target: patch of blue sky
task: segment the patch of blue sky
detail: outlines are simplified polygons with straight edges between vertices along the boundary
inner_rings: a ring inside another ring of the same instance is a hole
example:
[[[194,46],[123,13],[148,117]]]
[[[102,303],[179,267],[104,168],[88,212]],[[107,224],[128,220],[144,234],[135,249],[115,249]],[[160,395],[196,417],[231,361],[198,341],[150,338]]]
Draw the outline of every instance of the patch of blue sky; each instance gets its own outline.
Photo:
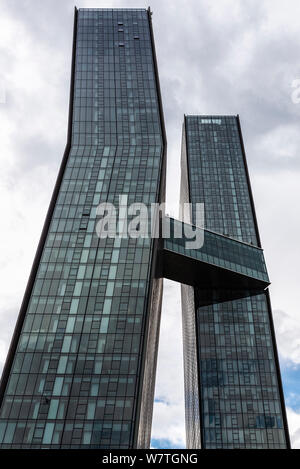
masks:
[[[290,407],[295,411],[300,413],[300,365],[290,364],[286,364],[283,366],[281,366],[281,373],[286,406]]]
[[[156,449],[185,449],[181,446],[183,445],[178,445],[174,444],[174,442],[168,439],[151,439],[151,448]]]

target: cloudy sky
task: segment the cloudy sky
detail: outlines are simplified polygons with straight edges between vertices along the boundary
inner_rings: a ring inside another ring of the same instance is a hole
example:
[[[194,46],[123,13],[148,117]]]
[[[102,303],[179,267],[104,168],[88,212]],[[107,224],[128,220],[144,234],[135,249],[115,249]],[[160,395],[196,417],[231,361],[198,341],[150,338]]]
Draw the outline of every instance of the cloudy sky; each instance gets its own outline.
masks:
[[[300,32],[300,4],[299,0],[189,0],[153,0],[150,5],[154,13],[153,21],[168,141],[168,203],[176,206],[178,200],[181,127],[184,114],[240,114],[261,236],[272,284],[270,288],[280,357],[292,444],[294,448],[300,448],[300,329],[299,312],[300,296],[299,279],[300,249],[298,244],[300,223],[299,216],[300,186],[300,105],[291,95],[300,96],[292,85],[300,76],[299,36]],[[74,0],[0,0],[0,139],[1,143],[0,202],[1,218],[0,253],[0,369],[4,362],[66,142]],[[153,427],[153,446],[184,448],[185,443],[180,298],[178,285],[165,281],[165,287]],[[82,0],[76,7],[148,7],[148,3],[138,0],[116,1]]]

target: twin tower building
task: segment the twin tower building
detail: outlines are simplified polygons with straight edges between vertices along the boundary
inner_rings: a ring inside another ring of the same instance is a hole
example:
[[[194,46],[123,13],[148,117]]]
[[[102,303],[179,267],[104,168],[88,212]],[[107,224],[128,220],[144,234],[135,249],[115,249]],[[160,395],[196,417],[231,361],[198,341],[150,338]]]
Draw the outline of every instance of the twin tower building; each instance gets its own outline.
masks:
[[[183,123],[181,169],[181,203],[190,203],[189,220],[168,220],[171,227],[169,237],[115,236],[99,237],[96,228],[99,218],[97,208],[103,201],[118,207],[121,194],[129,204],[162,204],[165,200],[166,168],[166,139],[150,11],[142,9],[75,9],[74,33],[67,144],[3,372],[0,390],[0,448],[150,448],[150,440],[163,284],[164,277],[181,283],[187,447],[195,449],[242,448],[262,449],[289,448],[289,438],[268,288],[269,281],[259,236],[239,120],[239,116],[219,116],[185,115]],[[202,233],[203,242],[200,248],[186,248],[186,240],[175,235],[175,230],[189,224]],[[196,226],[196,204],[204,204],[204,227]],[[166,222],[166,217],[161,213],[160,222]]]

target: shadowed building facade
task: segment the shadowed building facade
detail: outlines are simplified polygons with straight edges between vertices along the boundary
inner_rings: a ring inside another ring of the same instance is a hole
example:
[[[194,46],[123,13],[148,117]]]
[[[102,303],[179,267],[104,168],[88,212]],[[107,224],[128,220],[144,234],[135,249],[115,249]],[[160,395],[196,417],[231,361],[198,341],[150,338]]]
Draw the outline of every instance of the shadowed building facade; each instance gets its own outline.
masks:
[[[239,120],[239,116],[186,116],[184,121],[182,145],[181,202],[204,203],[205,209],[204,227],[228,239],[228,245],[218,251],[216,241],[207,262],[214,264],[225,254],[231,259],[230,270],[235,270],[234,257],[229,252],[229,245],[234,239],[243,242],[245,254],[241,250],[237,257],[244,260],[249,269],[248,274],[251,278],[257,268],[264,276],[267,283],[242,285],[231,280],[226,285],[211,277],[202,286],[182,286],[186,419],[187,445],[191,448],[289,448],[289,440],[270,302],[267,286],[268,280],[264,264],[249,179]],[[257,257],[257,267],[253,267],[254,257]],[[194,222],[195,213],[191,213],[191,222]]]
[[[154,373],[156,362],[162,288],[162,279],[154,279],[157,248],[157,239],[99,239],[96,233],[96,208],[100,202],[119,203],[119,194],[128,195],[128,206],[134,202],[152,203],[164,201],[165,183],[165,136],[152,32],[150,10],[138,9],[75,9],[75,17],[68,141],[63,160],[2,377],[1,388],[0,440],[2,448],[127,448],[149,446],[154,394]]]

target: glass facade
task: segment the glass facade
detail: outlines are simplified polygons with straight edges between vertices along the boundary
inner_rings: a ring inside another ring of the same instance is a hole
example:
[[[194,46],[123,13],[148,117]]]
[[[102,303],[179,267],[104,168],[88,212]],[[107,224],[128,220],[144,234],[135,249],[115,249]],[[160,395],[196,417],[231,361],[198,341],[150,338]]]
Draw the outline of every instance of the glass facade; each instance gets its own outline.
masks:
[[[246,289],[237,291],[212,287],[206,289],[186,287],[182,289],[184,342],[186,394],[186,423],[188,447],[199,447],[211,449],[225,448],[287,448],[289,444],[288,435],[268,290],[252,292]],[[260,252],[260,245],[238,116],[186,116],[183,131],[181,202],[205,203],[205,228],[212,231],[249,244],[249,253]],[[196,387],[193,366],[187,357],[196,357],[198,362]],[[252,263],[257,263],[252,253],[245,261],[246,268],[253,269]],[[258,262],[255,268],[266,276],[264,263]],[[201,442],[194,429],[201,428]],[[213,241],[213,249],[217,249],[218,242]],[[193,211],[190,222],[194,221],[195,215]],[[190,340],[194,334],[197,340]],[[238,256],[242,261],[241,251]],[[228,246],[232,240],[227,240]]]
[[[147,410],[147,426],[151,425],[154,385],[153,379],[156,360],[160,307],[161,281],[153,279],[156,245],[149,239],[110,238],[99,239],[95,230],[97,222],[96,209],[99,203],[110,202],[118,206],[119,194],[128,195],[128,205],[134,202],[150,204],[164,199],[164,135],[153,41],[150,11],[139,9],[79,9],[75,14],[75,19],[69,140],[62,173],[49,222],[44,229],[37,266],[31,273],[32,283],[23,304],[15,334],[15,350],[13,343],[2,379],[2,402],[0,414],[0,448],[136,448],[138,440],[147,447],[150,432],[139,426]],[[150,366],[146,356],[147,345],[152,354]],[[142,395],[150,402],[145,406]],[[156,327],[148,328],[150,320]]]
[[[244,275],[268,283],[269,280],[265,264],[263,252],[259,247],[244,243],[232,238],[226,237],[208,230],[197,227],[191,227],[195,237],[203,238],[203,245],[201,248],[189,249],[185,246],[191,240],[185,236],[185,224],[178,220],[170,219],[170,237],[165,239],[163,245],[165,249],[169,250],[196,260]],[[183,233],[183,237],[175,237],[175,233]]]

